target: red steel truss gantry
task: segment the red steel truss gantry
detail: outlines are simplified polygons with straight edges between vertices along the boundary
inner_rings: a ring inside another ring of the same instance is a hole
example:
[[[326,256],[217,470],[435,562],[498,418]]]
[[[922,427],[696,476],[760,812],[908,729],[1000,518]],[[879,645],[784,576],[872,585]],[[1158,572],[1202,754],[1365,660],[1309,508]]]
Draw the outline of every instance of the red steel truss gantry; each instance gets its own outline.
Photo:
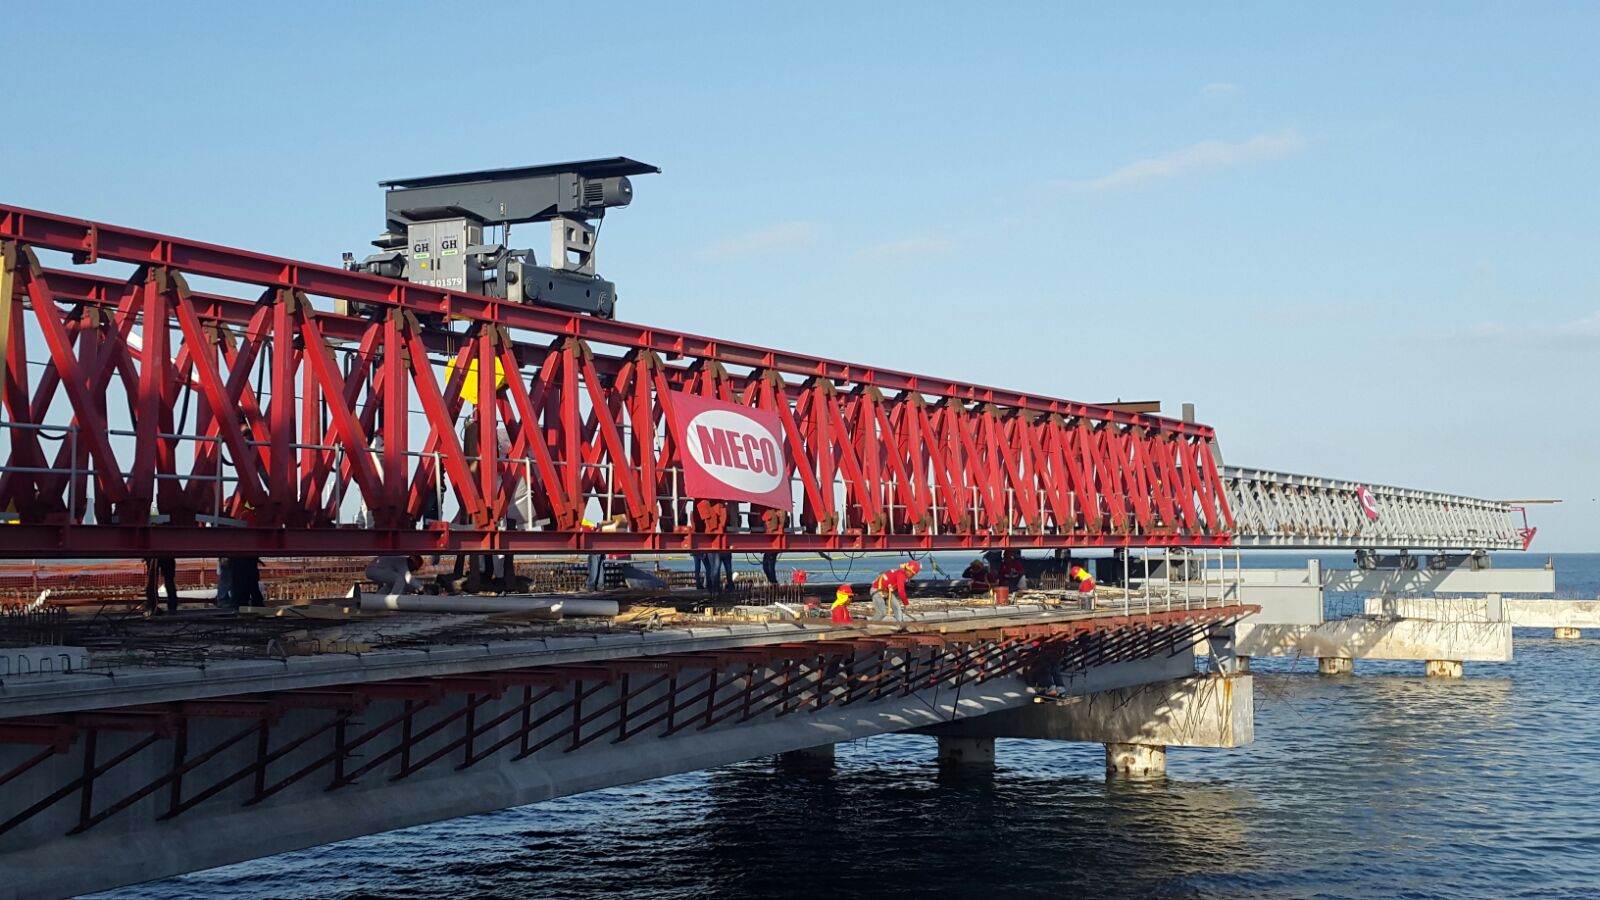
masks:
[[[1205,425],[745,345],[409,283],[14,207],[0,206],[0,356],[2,367],[0,445],[0,557],[705,550],[921,550],[1006,547],[1228,546],[1233,523]],[[670,391],[682,391],[771,411],[782,420],[793,504],[767,508],[685,497]],[[94,262],[125,264],[114,277]],[[485,465],[477,448],[499,448]]]

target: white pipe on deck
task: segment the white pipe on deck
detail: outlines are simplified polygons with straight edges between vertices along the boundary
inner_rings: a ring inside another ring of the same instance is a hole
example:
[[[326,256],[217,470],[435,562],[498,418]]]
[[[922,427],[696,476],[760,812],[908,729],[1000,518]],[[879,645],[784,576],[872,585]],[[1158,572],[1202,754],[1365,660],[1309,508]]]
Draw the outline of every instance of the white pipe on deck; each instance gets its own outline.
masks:
[[[555,598],[547,596],[517,595],[457,595],[453,596],[376,594],[362,592],[360,596],[360,608],[365,611],[386,610],[416,612],[505,613],[521,613],[547,611],[556,617],[579,616],[616,616],[619,612],[619,603],[614,600],[587,598]]]

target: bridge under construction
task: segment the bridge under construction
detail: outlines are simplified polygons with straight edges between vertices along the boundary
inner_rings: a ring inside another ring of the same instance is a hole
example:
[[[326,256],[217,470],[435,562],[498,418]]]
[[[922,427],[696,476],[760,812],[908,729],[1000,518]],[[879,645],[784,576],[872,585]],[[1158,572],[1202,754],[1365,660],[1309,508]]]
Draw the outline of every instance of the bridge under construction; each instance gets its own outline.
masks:
[[[61,896],[768,754],[823,754],[835,742],[903,730],[929,735],[952,764],[992,763],[996,736],[1103,742],[1111,774],[1159,774],[1167,746],[1235,747],[1250,741],[1250,679],[1239,662],[1235,625],[1261,609],[1233,556],[1243,548],[1356,549],[1366,571],[1478,572],[1487,550],[1525,550],[1534,535],[1519,506],[1471,497],[1223,465],[1212,427],[1123,404],[1084,403],[692,335],[616,319],[618,288],[596,272],[594,221],[633,200],[631,178],[655,167],[622,158],[388,182],[380,252],[335,268],[0,204],[0,558],[12,560],[179,557],[402,557],[434,554],[899,553],[1006,550],[1119,553],[1121,582],[1089,598],[1047,586],[1008,605],[943,582],[913,593],[906,622],[835,623],[806,614],[805,598],[729,610],[694,592],[621,590],[559,595],[609,603],[616,615],[559,616],[559,597],[514,614],[381,612],[358,596],[240,611],[187,612],[154,620],[74,613],[42,596],[12,609],[0,692],[0,897]],[[549,223],[549,257],[505,245],[511,224]]]

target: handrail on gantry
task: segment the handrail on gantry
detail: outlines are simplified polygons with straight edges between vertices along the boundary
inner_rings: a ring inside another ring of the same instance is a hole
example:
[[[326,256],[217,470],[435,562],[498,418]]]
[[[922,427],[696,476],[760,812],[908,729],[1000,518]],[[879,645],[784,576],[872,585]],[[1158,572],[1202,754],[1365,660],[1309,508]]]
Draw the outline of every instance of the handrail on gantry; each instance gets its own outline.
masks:
[[[8,378],[1,390],[9,452],[0,468],[0,509],[17,520],[3,554],[21,556],[195,553],[243,545],[261,553],[722,549],[915,550],[1006,547],[1227,545],[1232,524],[1206,425],[702,337],[399,281],[19,208],[0,206]],[[792,505],[775,509],[686,496],[670,393],[683,392],[769,411],[781,421]],[[39,264],[36,249],[70,253],[78,264],[109,260],[137,266],[130,279]],[[262,291],[258,299],[190,290],[191,276]],[[341,504],[360,504],[368,527],[350,528]],[[51,447],[45,427],[73,433],[72,446]],[[30,334],[45,345],[37,360],[27,356]]]

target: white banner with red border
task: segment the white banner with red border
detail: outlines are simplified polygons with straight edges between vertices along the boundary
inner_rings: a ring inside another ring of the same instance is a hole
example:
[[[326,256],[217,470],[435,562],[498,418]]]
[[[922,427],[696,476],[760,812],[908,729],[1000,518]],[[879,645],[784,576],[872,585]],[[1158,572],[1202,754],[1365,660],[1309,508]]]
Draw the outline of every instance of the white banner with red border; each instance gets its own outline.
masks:
[[[691,498],[739,501],[781,509],[791,507],[791,493],[788,481],[789,459],[780,420],[776,413],[675,391],[669,394],[676,417],[676,438],[682,456],[686,494]]]

